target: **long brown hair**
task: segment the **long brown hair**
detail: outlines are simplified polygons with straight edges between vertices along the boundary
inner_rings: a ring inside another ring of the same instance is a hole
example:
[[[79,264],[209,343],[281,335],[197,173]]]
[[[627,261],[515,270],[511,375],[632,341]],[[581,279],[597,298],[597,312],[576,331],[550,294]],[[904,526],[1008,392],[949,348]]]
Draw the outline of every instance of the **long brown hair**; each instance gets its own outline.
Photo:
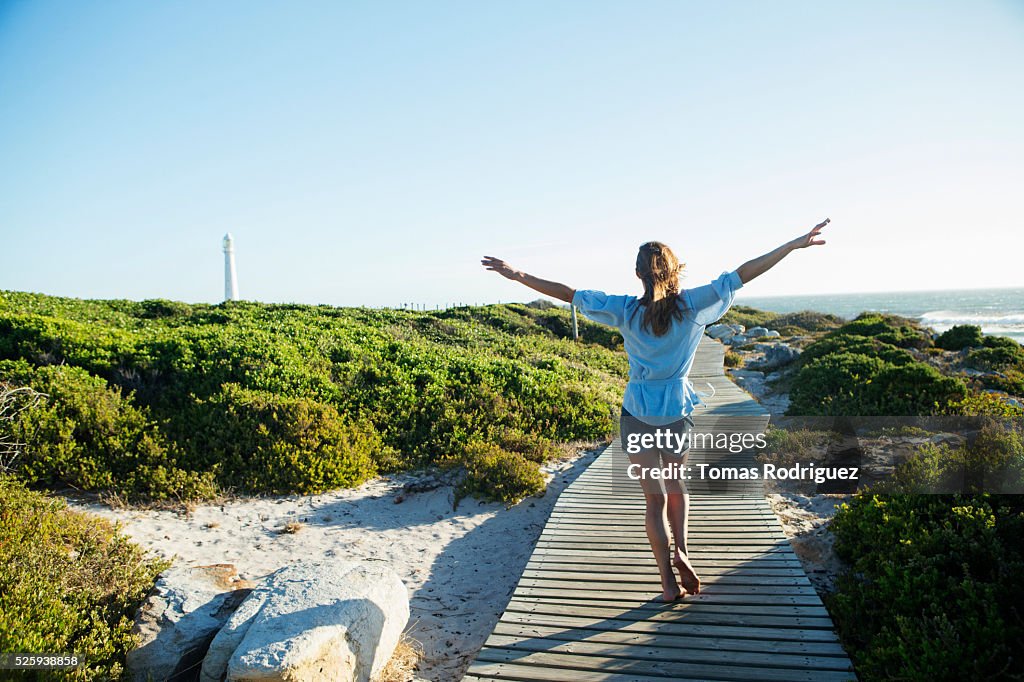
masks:
[[[661,336],[668,332],[673,320],[682,320],[683,312],[679,304],[679,275],[684,266],[668,246],[660,242],[652,241],[641,245],[636,260],[636,271],[644,285],[644,294],[639,302],[644,308],[641,324],[643,328],[653,332],[657,336]]]

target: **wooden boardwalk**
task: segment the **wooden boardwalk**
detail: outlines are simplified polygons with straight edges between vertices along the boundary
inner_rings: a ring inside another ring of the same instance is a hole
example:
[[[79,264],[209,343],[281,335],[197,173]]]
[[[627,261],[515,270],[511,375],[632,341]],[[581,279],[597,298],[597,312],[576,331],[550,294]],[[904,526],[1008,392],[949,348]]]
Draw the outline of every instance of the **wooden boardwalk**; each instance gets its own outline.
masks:
[[[653,601],[660,593],[660,581],[644,529],[644,500],[639,483],[624,484],[621,475],[612,482],[612,467],[625,461],[617,439],[560,495],[512,597],[497,626],[467,670],[464,680],[573,681],[771,680],[812,682],[856,679],[829,616],[793,552],[759,485],[735,484],[715,490],[691,484],[689,547],[692,561],[702,580],[702,593],[670,605]],[[699,392],[709,392],[705,382],[715,386],[715,396],[693,414],[698,432],[761,432],[767,427],[768,412],[722,374],[723,345],[704,338],[689,377]],[[752,466],[752,454],[693,450],[688,463],[710,462]]]

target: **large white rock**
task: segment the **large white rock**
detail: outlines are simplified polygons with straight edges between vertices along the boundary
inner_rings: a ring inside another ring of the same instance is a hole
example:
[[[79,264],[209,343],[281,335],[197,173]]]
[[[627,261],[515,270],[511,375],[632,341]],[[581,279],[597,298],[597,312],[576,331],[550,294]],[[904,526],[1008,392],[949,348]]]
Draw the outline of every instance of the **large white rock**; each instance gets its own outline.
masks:
[[[731,336],[736,332],[729,325],[723,324],[716,324],[706,328],[706,331],[709,336],[714,339],[722,339]]]
[[[379,674],[391,657],[409,617],[408,593],[399,576],[384,562],[324,561],[289,565],[268,576],[239,607],[211,643],[202,668],[202,682],[274,680],[313,682],[328,680],[368,682]]]
[[[763,361],[751,363],[751,367],[764,371],[769,371],[780,368],[793,362],[800,356],[801,351],[784,343],[776,343],[766,350]]]
[[[139,645],[127,653],[126,662],[130,677],[135,681],[193,679],[212,639],[250,592],[253,584],[240,578],[231,563],[196,567],[172,566],[160,575],[155,586],[135,616],[133,631],[139,638]]]

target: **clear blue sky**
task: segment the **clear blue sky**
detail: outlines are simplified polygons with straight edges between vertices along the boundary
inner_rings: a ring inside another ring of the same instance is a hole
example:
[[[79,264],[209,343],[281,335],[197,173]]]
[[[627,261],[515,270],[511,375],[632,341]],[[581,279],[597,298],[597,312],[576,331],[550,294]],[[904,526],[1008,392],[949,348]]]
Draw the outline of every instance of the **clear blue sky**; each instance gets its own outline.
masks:
[[[533,300],[533,293],[480,268],[479,256],[497,255],[528,271],[578,287],[636,293],[632,262],[639,243],[656,238],[671,244],[689,267],[684,286],[700,284],[831,216],[827,246],[798,253],[744,290],[747,296],[1022,285],[1024,162],[1024,3],[1014,1],[910,2],[599,2],[595,0],[526,2],[58,2],[0,1],[0,288],[82,297],[219,301],[223,291],[221,237],[229,230],[235,235],[241,295],[252,300],[363,305]]]

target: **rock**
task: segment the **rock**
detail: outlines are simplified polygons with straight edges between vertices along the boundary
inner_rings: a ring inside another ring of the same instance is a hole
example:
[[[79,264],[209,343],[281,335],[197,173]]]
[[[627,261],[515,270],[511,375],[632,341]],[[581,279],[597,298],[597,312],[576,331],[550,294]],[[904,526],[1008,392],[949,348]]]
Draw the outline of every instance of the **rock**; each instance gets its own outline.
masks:
[[[756,352],[760,352],[764,353],[768,351],[774,347],[774,344],[767,343],[758,343],[754,344],[754,349]]]
[[[409,603],[407,591],[399,576],[384,562],[331,561],[291,564],[268,576],[239,607],[213,640],[203,664],[201,678],[205,682],[241,680],[356,680],[364,682],[377,677],[390,658],[409,617]]]
[[[744,333],[746,329],[744,325],[738,324],[732,324],[728,325],[732,330],[736,334],[740,334]]]
[[[229,563],[195,567],[172,567],[162,573],[152,591],[136,614],[133,632],[140,637],[140,645],[127,653],[126,662],[130,678],[141,682],[145,680],[180,680],[193,679],[211,641],[237,607],[250,593],[254,583],[240,579],[234,566]]]
[[[730,377],[742,388],[756,395],[763,392],[764,376],[762,372],[750,370],[737,370],[730,370]]]
[[[751,367],[766,371],[770,371],[791,363],[800,356],[801,351],[784,343],[774,344],[766,353],[763,360],[755,363],[751,363]]]
[[[707,328],[706,331],[709,336],[714,339],[721,339],[734,335],[734,330],[729,325],[723,324],[716,324]]]
[[[747,332],[747,336],[750,338],[757,338],[765,336],[768,334],[768,329],[761,326],[760,326],[749,329]]]
[[[733,345],[743,345],[747,343],[749,338],[742,334],[738,334],[726,340],[726,343]]]
[[[775,330],[768,330],[766,334],[764,336],[771,338],[779,338],[781,337],[781,333],[779,331]]]

